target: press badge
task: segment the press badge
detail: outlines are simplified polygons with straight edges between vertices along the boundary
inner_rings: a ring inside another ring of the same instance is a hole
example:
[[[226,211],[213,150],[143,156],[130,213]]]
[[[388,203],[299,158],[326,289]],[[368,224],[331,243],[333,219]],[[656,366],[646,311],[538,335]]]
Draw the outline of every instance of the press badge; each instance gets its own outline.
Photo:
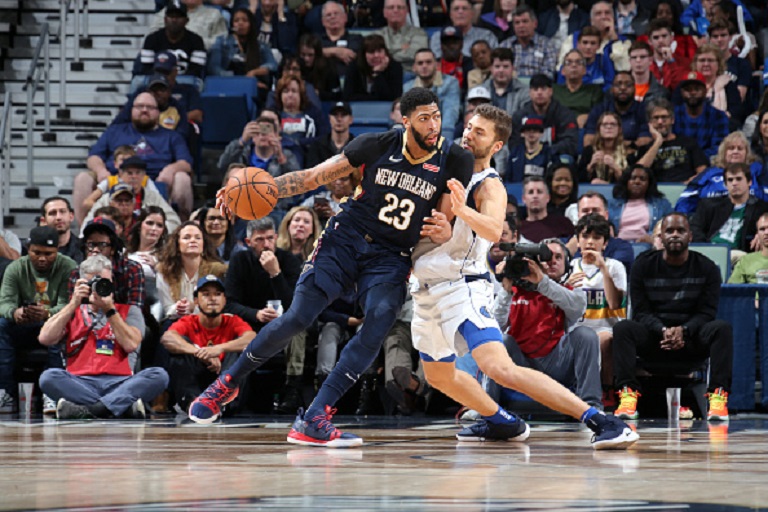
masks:
[[[107,339],[96,339],[96,353],[103,355],[112,356],[114,348],[114,341]]]

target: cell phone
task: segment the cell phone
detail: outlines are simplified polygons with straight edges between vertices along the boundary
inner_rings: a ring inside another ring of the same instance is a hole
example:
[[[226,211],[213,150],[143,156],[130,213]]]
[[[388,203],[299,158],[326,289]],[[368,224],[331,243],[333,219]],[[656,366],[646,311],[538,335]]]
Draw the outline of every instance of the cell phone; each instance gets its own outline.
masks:
[[[259,127],[259,133],[266,134],[272,133],[274,132],[274,128],[267,124],[262,124],[264,123],[260,124],[259,123],[258,129]]]

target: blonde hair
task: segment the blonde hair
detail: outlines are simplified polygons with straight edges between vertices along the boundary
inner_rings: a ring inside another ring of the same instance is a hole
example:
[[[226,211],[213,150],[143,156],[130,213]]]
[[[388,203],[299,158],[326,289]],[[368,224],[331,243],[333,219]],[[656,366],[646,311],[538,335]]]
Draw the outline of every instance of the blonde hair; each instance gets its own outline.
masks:
[[[278,234],[276,243],[276,247],[291,252],[292,250],[292,245],[289,230],[290,223],[295,215],[300,212],[307,212],[311,215],[313,228],[312,232],[303,245],[300,253],[302,258],[305,259],[312,253],[315,243],[319,237],[322,229],[319,219],[311,207],[304,206],[297,206],[290,209],[283,219],[278,229]]]
[[[743,144],[747,151],[746,164],[750,165],[755,162],[759,161],[759,158],[754,154],[746,137],[742,131],[735,131],[726,136],[720,144],[717,153],[712,160],[712,165],[721,168],[725,168],[728,163],[725,158],[727,148],[737,142]]]
[[[724,73],[727,69],[726,60],[720,48],[713,43],[706,42],[700,45],[697,49],[691,62],[691,69],[694,71],[698,71],[697,66],[697,60],[700,55],[705,54],[713,54],[718,62],[718,69],[717,74],[718,76]]]
[[[615,162],[623,171],[628,165],[626,152],[624,146],[622,123],[621,119],[615,112],[609,111],[605,111],[598,119],[597,124],[596,135],[593,144],[595,152],[600,151],[604,151],[606,140],[602,138],[600,130],[601,125],[604,119],[609,116],[614,118],[618,125],[618,131],[614,145],[615,147],[612,153]],[[595,166],[595,177],[610,182],[614,181],[606,166],[602,163]]]

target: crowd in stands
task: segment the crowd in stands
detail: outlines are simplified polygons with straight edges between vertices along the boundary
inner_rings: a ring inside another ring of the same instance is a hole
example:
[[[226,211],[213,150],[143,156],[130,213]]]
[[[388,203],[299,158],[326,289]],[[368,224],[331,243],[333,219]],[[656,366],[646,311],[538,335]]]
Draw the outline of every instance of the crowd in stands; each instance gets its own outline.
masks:
[[[197,171],[211,181],[223,179],[237,167],[261,167],[274,176],[313,166],[341,152],[356,132],[355,117],[365,115],[365,102],[391,103],[389,127],[402,127],[398,97],[415,86],[433,89],[440,101],[443,143],[458,142],[476,106],[489,102],[512,115],[511,136],[493,162],[510,193],[502,242],[544,243],[552,253],[537,291],[502,276],[509,249],[494,243],[488,258],[497,293],[496,313],[515,363],[538,368],[575,390],[589,404],[602,409],[618,391],[618,412],[632,418],[640,393],[634,370],[635,357],[711,358],[710,405],[725,405],[730,384],[730,327],[714,320],[720,283],[711,261],[688,250],[689,242],[727,245],[734,265],[730,283],[755,283],[768,267],[768,94],[763,95],[762,60],[768,53],[768,16],[758,0],[454,0],[442,3],[387,0],[340,2],[157,0],[157,9],[135,63],[130,95],[120,113],[89,150],[86,171],[76,175],[72,198],[48,197],[42,202],[38,226],[22,236],[0,229],[0,413],[15,408],[19,361],[28,352],[42,353],[44,409],[65,418],[143,417],[151,411],[182,410],[228,365],[258,331],[291,305],[294,287],[323,227],[358,186],[355,176],[343,177],[310,195],[280,199],[270,217],[251,222],[226,218],[209,202],[196,209],[193,194],[194,171],[200,167],[200,133],[207,128],[200,95],[207,77],[245,76],[254,80],[256,113],[221,150],[216,166]],[[283,383],[272,410],[290,415],[303,404],[303,387],[320,385],[333,367],[338,350],[365,320],[353,299],[334,303],[311,329],[296,336],[275,369]],[[410,345],[411,309],[406,305],[374,366],[361,380],[358,414],[377,411],[378,396],[390,396],[386,410],[409,414],[424,408],[431,391]],[[664,286],[682,286],[681,268],[696,278],[683,299],[662,300]],[[250,383],[230,409],[246,409],[259,383]],[[112,282],[112,291],[101,295],[98,278]],[[670,187],[679,191],[679,199],[664,197]],[[719,408],[714,419],[728,416]]]

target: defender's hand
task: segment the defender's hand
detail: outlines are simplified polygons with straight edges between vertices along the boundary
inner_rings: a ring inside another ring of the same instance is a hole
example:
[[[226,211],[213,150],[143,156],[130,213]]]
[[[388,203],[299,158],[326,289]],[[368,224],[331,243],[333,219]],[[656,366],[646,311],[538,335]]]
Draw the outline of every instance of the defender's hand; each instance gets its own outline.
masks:
[[[451,238],[452,232],[451,224],[448,221],[446,215],[434,209],[431,217],[425,217],[423,226],[420,233],[421,237],[428,237],[434,242],[440,244],[447,242]]]

